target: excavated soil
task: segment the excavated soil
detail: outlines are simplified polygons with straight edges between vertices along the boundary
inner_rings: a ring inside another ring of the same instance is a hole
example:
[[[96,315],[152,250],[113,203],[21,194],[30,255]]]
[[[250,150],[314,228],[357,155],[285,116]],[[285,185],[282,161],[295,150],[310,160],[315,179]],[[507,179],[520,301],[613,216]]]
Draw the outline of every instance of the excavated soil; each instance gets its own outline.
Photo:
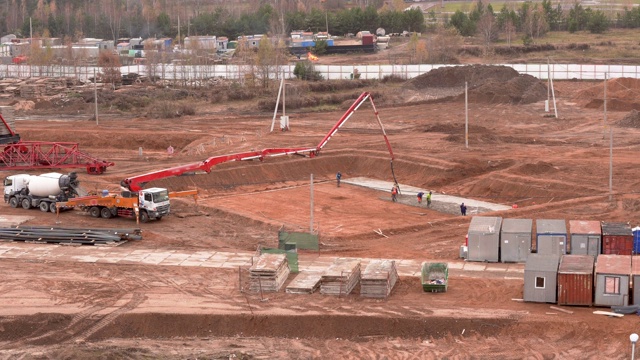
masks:
[[[173,200],[171,216],[141,225],[144,239],[119,246],[130,253],[201,251],[254,252],[258,246],[276,247],[279,228],[307,231],[310,220],[310,174],[314,176],[314,228],[319,229],[320,251],[299,251],[307,259],[330,256],[456,261],[470,221],[438,202],[437,194],[446,194],[518,207],[485,215],[509,218],[567,219],[636,222],[640,214],[637,172],[640,132],[633,126],[619,130],[629,112],[612,110],[607,114],[614,127],[613,192],[609,194],[609,138],[603,136],[602,112],[575,100],[594,83],[556,82],[558,118],[548,116],[542,102],[480,101],[470,106],[468,149],[465,145],[464,105],[460,100],[379,106],[378,110],[393,151],[393,168],[399,183],[435,191],[433,208],[417,204],[412,194],[402,194],[398,203],[390,202],[389,193],[345,184],[335,187],[335,173],[341,170],[344,180],[360,176],[392,181],[389,152],[371,107],[364,103],[314,159],[294,156],[221,164],[207,174],[170,178],[147,184],[177,190],[199,188],[198,207],[188,198]],[[37,260],[21,259],[19,252],[0,260],[2,310],[0,314],[0,356],[13,359],[110,358],[139,359],[164,358],[258,359],[283,358],[355,359],[526,358],[628,358],[629,334],[638,330],[636,317],[612,318],[592,314],[598,308],[574,307],[571,314],[551,309],[550,305],[513,301],[522,298],[522,273],[507,274],[499,266],[491,271],[451,271],[448,292],[440,294],[423,293],[418,277],[403,277],[387,300],[361,298],[357,289],[350,296],[300,295],[281,293],[254,294],[241,291],[247,269],[170,266],[136,263],[89,263],[65,261],[44,255]],[[122,178],[203,160],[209,157],[266,148],[315,147],[344,112],[290,112],[291,131],[270,133],[272,113],[247,113],[256,104],[245,101],[225,104],[198,103],[199,115],[165,119],[103,117],[98,125],[86,118],[66,116],[27,118],[16,123],[24,140],[78,141],[82,150],[117,164],[100,177],[80,173],[81,184],[88,190],[117,189]],[[27,225],[122,228],[135,226],[131,219],[95,219],[75,210],[59,216],[34,210],[12,209],[4,205],[0,215],[33,216]],[[457,87],[469,69],[442,82]],[[166,152],[170,145],[177,151],[171,156]]]
[[[606,90],[607,110],[612,111],[625,111],[640,110],[640,80],[631,78],[614,78],[606,81]],[[596,109],[604,109],[605,89],[605,84],[601,82],[578,92],[574,98],[583,102],[586,107]]]
[[[545,84],[533,76],[527,75],[521,75],[511,67],[482,65],[467,65],[463,66],[438,68],[407,81],[406,86],[421,91],[432,93],[440,93],[441,97],[449,99],[452,95],[455,101],[464,101],[465,97],[464,92],[465,82],[468,88],[467,100],[473,103],[504,104],[528,104],[547,99],[547,88]]]

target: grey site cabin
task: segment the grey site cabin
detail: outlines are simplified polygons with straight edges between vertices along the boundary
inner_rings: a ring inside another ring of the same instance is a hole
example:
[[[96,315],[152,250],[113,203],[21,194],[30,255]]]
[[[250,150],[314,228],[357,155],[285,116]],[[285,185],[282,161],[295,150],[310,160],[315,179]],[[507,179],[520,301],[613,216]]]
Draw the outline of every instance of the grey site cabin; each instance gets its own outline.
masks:
[[[529,302],[552,303],[556,303],[557,291],[557,276],[560,257],[552,254],[530,254],[527,259],[524,272],[524,283],[523,300]]]
[[[570,253],[574,255],[591,255],[597,257],[601,251],[601,245],[602,231],[600,221],[569,220],[570,236]]]
[[[567,253],[567,232],[565,220],[541,219],[536,219],[536,252],[539,254],[553,254],[559,257]]]
[[[630,274],[632,270],[631,265],[631,256],[627,255],[615,255],[603,254],[598,256],[595,267],[595,298],[594,305],[599,306],[627,306],[629,302]]]
[[[499,262],[499,251],[500,241],[499,241],[502,217],[494,217],[474,216],[471,221],[468,232],[468,255],[467,260],[472,261],[476,261]]]
[[[531,251],[532,239],[532,233],[533,219],[503,219],[500,241],[500,257],[502,262],[525,262]]]

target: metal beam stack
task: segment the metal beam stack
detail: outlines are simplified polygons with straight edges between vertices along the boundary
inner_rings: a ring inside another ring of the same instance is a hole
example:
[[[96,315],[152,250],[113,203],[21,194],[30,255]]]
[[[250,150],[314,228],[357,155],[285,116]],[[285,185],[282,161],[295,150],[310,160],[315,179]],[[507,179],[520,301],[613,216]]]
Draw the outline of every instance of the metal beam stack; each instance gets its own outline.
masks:
[[[379,259],[370,261],[361,276],[361,285],[360,294],[362,297],[379,298],[387,298],[394,287],[398,278],[398,275],[395,261],[391,260],[383,260]]]
[[[0,241],[19,241],[31,243],[49,243],[73,245],[119,245],[129,240],[142,240],[141,229],[137,228],[127,229],[83,228],[46,227],[36,226],[21,227],[0,228]]]
[[[348,295],[353,290],[360,280],[360,260],[338,258],[334,262],[323,274],[320,281],[320,294],[337,295]]]
[[[258,260],[250,267],[249,286],[250,291],[257,292],[278,292],[284,284],[290,273],[290,271],[285,254],[278,254],[264,253],[258,257]]]

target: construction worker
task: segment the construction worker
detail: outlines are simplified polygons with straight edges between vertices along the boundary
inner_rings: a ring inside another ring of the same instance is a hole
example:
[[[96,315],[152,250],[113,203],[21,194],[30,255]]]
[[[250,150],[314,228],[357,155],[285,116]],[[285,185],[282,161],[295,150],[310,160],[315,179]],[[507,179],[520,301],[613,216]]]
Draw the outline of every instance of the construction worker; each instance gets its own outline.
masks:
[[[397,185],[393,185],[391,192],[392,197],[392,201],[395,202],[397,201],[398,188]]]
[[[431,203],[432,192],[430,190],[426,197],[427,201],[427,206],[430,207]]]
[[[337,187],[340,187],[341,175],[342,177],[341,172],[338,171],[336,175],[337,185]]]
[[[424,192],[418,192],[417,195],[417,200],[420,205],[422,203],[422,199],[424,194]]]
[[[466,212],[467,208],[465,204],[464,205],[464,201],[460,206],[461,214],[462,216],[466,216]]]

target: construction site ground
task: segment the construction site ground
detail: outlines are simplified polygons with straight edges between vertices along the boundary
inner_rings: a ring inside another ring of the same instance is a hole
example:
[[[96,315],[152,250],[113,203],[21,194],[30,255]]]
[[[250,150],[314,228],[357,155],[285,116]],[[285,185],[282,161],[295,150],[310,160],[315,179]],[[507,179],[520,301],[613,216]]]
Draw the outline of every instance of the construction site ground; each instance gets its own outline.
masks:
[[[196,188],[201,192],[196,206],[191,198],[172,199],[172,214],[160,221],[141,224],[144,240],[130,241],[116,247],[69,246],[12,242],[0,243],[0,300],[0,357],[14,359],[107,358],[149,359],[154,358],[260,359],[287,358],[468,359],[629,358],[629,334],[638,331],[636,314],[617,318],[593,314],[594,307],[564,307],[568,312],[558,311],[549,304],[523,303],[523,264],[467,263],[458,258],[472,214],[509,218],[568,219],[630,222],[637,226],[640,203],[637,177],[640,122],[626,104],[610,102],[605,123],[600,83],[556,82],[558,119],[544,111],[544,100],[514,105],[493,97],[473,97],[469,107],[469,146],[465,147],[465,101],[460,98],[379,105],[378,109],[395,156],[393,167],[402,192],[397,203],[391,201],[389,184],[393,181],[388,151],[369,103],[363,104],[316,158],[289,156],[223,164],[207,174],[165,179],[147,184],[177,190]],[[130,118],[106,115],[97,123],[89,117],[20,113],[16,128],[24,140],[75,141],[90,154],[117,163],[101,176],[89,176],[78,169],[84,189],[117,191],[123,178],[221,155],[271,147],[314,147],[345,111],[290,112],[290,131],[271,131],[272,113],[258,112],[251,101],[222,104],[199,104],[197,115],[171,119]],[[348,296],[242,292],[251,258],[259,246],[277,247],[279,230],[310,231],[310,176],[313,174],[313,228],[319,232],[320,250],[299,252],[301,271],[320,271],[338,257],[397,260],[401,278],[387,300],[360,298],[357,288]],[[76,210],[56,214],[14,208],[0,206],[0,222],[51,226],[129,228],[136,225],[134,219],[95,219]],[[450,263],[448,292],[424,293],[419,278],[420,263],[428,259]],[[431,209],[415,201],[417,188],[435,192]],[[609,193],[609,129],[613,135],[613,187]],[[468,216],[459,215],[459,200],[469,204]],[[337,170],[344,176],[340,188],[334,183]],[[629,82],[625,86],[638,98],[639,89]],[[361,186],[366,181],[379,181],[376,186]]]

